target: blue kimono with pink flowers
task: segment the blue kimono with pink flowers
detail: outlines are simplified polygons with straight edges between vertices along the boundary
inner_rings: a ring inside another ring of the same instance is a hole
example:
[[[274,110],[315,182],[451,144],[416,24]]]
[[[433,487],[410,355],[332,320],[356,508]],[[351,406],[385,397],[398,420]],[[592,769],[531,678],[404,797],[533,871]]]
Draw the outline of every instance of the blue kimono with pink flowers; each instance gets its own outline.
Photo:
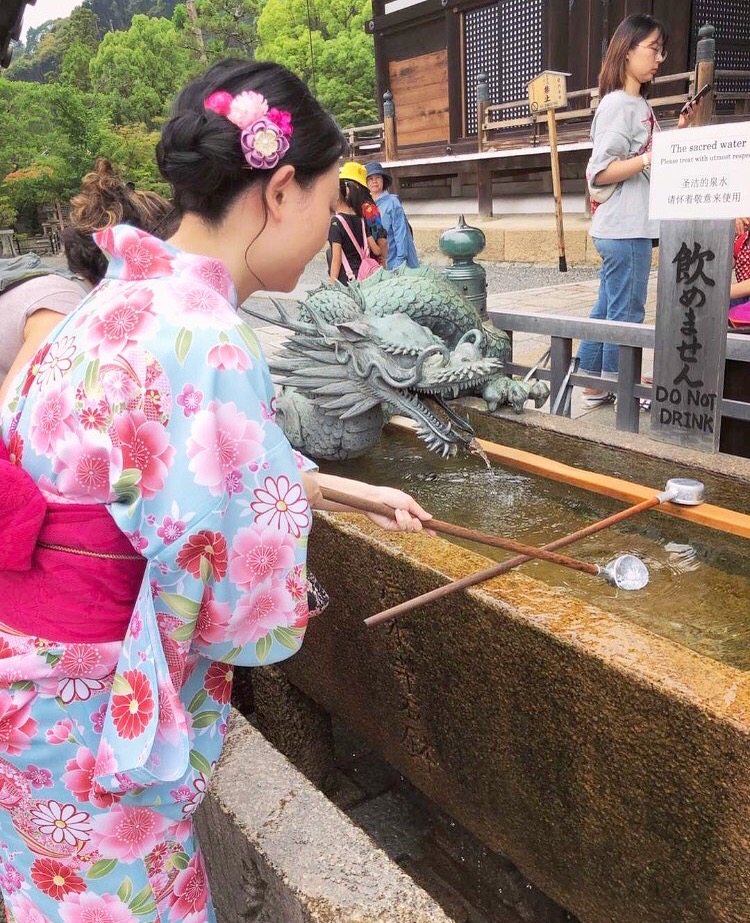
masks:
[[[209,923],[214,920],[201,854],[193,838],[192,821],[219,757],[226,728],[234,664],[253,665],[281,661],[300,648],[308,617],[305,562],[311,514],[299,474],[312,464],[293,451],[275,420],[273,388],[255,333],[237,316],[235,292],[225,266],[218,260],[183,253],[141,231],[121,225],[96,237],[111,261],[107,277],[59,327],[15,383],[1,411],[2,436],[12,462],[28,473],[50,503],[104,505],[146,567],[123,640],[72,642],[18,631],[0,598],[0,888],[15,923]],[[104,620],[107,599],[84,602],[81,620]]]

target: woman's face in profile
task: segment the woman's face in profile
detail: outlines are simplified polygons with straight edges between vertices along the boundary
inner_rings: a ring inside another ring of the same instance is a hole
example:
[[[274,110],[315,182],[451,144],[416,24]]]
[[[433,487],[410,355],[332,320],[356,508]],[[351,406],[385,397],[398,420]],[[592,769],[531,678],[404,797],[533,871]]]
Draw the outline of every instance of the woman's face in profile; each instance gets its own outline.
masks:
[[[271,252],[268,256],[269,266],[261,273],[270,290],[290,291],[295,287],[306,266],[321,250],[327,241],[331,218],[339,203],[338,163],[334,163],[329,170],[322,174],[305,190],[295,182],[290,190],[290,207],[285,210],[282,221],[270,246]]]
[[[663,40],[660,30],[655,29],[645,38],[628,51],[626,66],[626,71],[641,84],[650,82],[658,71],[664,56]]]

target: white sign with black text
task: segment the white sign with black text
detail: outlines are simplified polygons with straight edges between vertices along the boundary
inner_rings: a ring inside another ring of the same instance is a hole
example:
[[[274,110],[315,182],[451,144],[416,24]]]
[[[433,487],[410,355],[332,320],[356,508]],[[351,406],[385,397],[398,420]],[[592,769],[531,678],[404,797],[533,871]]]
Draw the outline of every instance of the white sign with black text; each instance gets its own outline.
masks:
[[[655,132],[653,136],[652,161],[650,177],[650,219],[655,220],[709,220],[750,216],[750,122],[746,121],[719,125]]]

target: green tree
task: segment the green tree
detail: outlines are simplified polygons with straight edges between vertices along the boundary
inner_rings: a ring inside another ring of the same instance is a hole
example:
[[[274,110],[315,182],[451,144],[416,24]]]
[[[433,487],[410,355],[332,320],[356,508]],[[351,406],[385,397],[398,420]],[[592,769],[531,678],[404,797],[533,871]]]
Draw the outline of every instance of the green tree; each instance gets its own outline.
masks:
[[[151,16],[169,18],[172,14],[178,0],[84,0],[83,7],[95,13],[98,17],[103,29],[112,31],[129,29],[135,15],[144,14]]]
[[[74,88],[53,84],[46,85],[0,80],[0,195],[6,196],[18,211],[59,198],[66,201],[78,187],[82,174],[90,168],[95,156],[95,140],[99,127],[96,115],[89,98]]]
[[[259,43],[257,53],[259,59],[276,61],[290,68],[309,84],[318,98],[344,126],[370,123],[377,117],[373,39],[365,32],[364,25],[372,15],[371,0],[331,0],[308,4],[307,0],[267,0],[258,20]]]
[[[175,9],[173,21],[178,29],[185,35],[190,46],[198,52],[204,51],[209,62],[233,55],[254,58],[257,45],[257,21],[266,0],[194,0],[195,20],[191,20],[186,3],[180,3]]]
[[[96,49],[77,40],[68,49],[63,58],[59,78],[61,83],[74,86],[83,91],[91,90],[90,67],[91,61],[95,55]]]
[[[7,71],[10,79],[42,82],[58,79],[63,68],[64,59],[72,47],[85,49],[90,57],[97,47],[100,37],[99,23],[96,15],[87,9],[76,8],[68,18],[53,21],[48,29],[41,35],[31,51],[18,58]]]
[[[17,217],[17,211],[13,206],[8,197],[4,195],[0,195],[0,228],[5,229],[11,228],[15,224]]]
[[[98,156],[105,156],[110,160],[117,171],[126,181],[131,181],[140,189],[148,189],[169,196],[169,185],[163,181],[158,170],[155,151],[159,138],[158,131],[150,131],[141,123],[119,126],[103,126],[99,134],[97,149]]]
[[[176,92],[197,69],[198,62],[181,43],[175,26],[169,20],[136,15],[127,31],[111,32],[105,35],[89,67],[93,91],[99,95],[100,103],[115,124],[143,123],[149,131],[157,126],[163,118]]]
[[[42,36],[52,28],[56,20],[50,19],[43,23],[37,27],[30,27],[27,31],[25,46],[22,46],[24,53],[33,54],[35,51]]]

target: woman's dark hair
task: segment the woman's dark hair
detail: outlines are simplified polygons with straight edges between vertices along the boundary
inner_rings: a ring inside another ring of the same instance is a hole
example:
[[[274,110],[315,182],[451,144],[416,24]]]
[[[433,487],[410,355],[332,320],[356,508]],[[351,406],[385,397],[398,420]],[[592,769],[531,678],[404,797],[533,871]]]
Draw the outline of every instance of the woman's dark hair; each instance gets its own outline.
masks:
[[[362,186],[358,182],[347,180],[339,180],[339,187],[340,197],[348,203],[358,217],[364,217],[363,210],[363,206],[367,203],[375,204],[371,194],[368,189]]]
[[[190,211],[213,225],[221,220],[235,198],[254,184],[266,185],[278,166],[289,164],[294,166],[296,180],[304,189],[342,157],[347,146],[343,135],[330,114],[325,111],[302,81],[287,69],[274,63],[228,59],[214,64],[207,72],[191,81],[176,98],[171,118],[164,124],[157,148],[157,160],[163,177],[173,185],[175,206],[181,216]],[[269,106],[288,111],[291,115],[293,130],[289,150],[273,170],[251,169],[243,155],[240,142],[241,130],[225,117],[204,108],[204,100],[217,91],[226,91],[234,96],[246,90],[252,90],[264,96]]]
[[[659,34],[658,40],[666,50],[668,37],[665,27],[660,21],[647,14],[632,14],[624,19],[617,28],[607,48],[599,76],[599,89],[600,99],[614,91],[623,89],[625,84],[627,54],[656,30]],[[646,96],[651,86],[650,81],[641,85],[641,95]]]
[[[94,170],[83,177],[81,189],[71,201],[70,226],[64,229],[62,236],[65,253],[70,270],[95,285],[105,277],[108,260],[94,242],[93,233],[123,222],[161,236],[170,236],[173,224],[174,206],[155,192],[131,190],[106,158],[98,158]]]

